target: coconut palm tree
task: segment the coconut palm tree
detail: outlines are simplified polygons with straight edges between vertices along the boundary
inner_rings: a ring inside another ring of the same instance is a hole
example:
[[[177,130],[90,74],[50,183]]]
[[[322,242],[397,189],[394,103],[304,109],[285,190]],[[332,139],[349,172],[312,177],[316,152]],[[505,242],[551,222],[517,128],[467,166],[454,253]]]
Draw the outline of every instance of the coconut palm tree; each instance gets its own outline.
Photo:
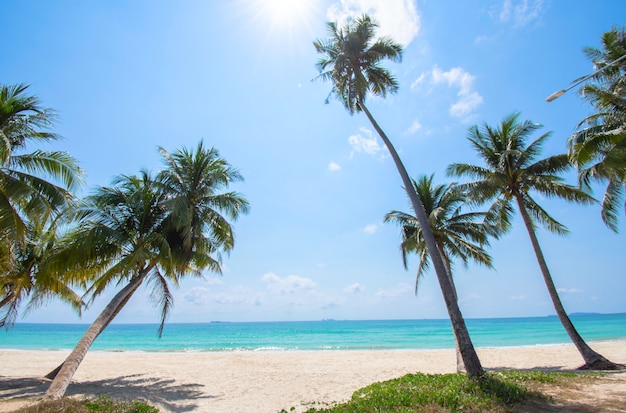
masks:
[[[568,152],[571,162],[578,168],[580,185],[589,188],[591,181],[608,182],[602,202],[601,216],[605,224],[617,233],[620,211],[626,210],[626,58],[626,31],[615,28],[602,35],[602,49],[588,47],[583,50],[599,71],[581,90],[581,95],[598,111],[579,122],[578,129],[568,140]]]
[[[590,348],[577,331],[564,308],[553,281],[535,231],[536,224],[541,224],[550,231],[560,235],[567,234],[567,229],[544,210],[532,196],[532,191],[549,198],[555,198],[583,204],[589,204],[595,201],[592,197],[578,188],[565,184],[559,175],[571,167],[567,155],[563,154],[537,160],[542,148],[550,133],[543,134],[527,145],[527,139],[542,126],[528,121],[519,122],[519,113],[513,113],[503,119],[499,127],[494,128],[486,124],[481,128],[475,125],[469,129],[468,139],[486,166],[467,164],[453,164],[448,167],[448,173],[457,176],[467,176],[476,180],[463,185],[472,200],[478,204],[494,200],[489,211],[490,217],[504,229],[510,228],[514,202],[519,210],[528,233],[546,285],[557,314],[567,333],[585,361],[583,368],[598,369],[609,369],[618,367]]]
[[[77,189],[82,182],[83,175],[74,158],[64,152],[36,150],[30,153],[22,152],[30,142],[47,142],[55,140],[60,136],[46,130],[53,126],[56,116],[52,110],[42,108],[37,97],[26,94],[28,86],[21,84],[16,85],[0,85],[0,234],[4,242],[8,241],[25,243],[28,227],[26,214],[34,215],[39,214],[56,213],[69,207],[73,199],[71,191]]]
[[[466,267],[470,261],[492,268],[492,260],[490,255],[485,251],[484,247],[489,245],[489,236],[497,237],[499,233],[498,228],[485,220],[486,212],[462,212],[461,209],[466,200],[466,195],[453,183],[445,185],[433,185],[434,175],[422,175],[416,180],[412,180],[413,186],[429,218],[429,223],[448,274],[452,278],[452,260],[457,257]],[[407,270],[407,254],[414,253],[419,256],[419,262],[415,284],[415,291],[417,295],[419,280],[429,270],[430,260],[420,225],[414,215],[404,212],[393,210],[385,215],[384,221],[396,223],[401,226],[402,241],[400,246],[404,265]],[[465,371],[457,343],[457,372]]]
[[[234,234],[227,219],[220,214],[225,211],[228,218],[233,220],[248,210],[248,203],[241,195],[232,192],[225,196],[218,192],[233,181],[242,179],[239,173],[219,157],[218,152],[213,149],[205,150],[201,143],[196,153],[182,149],[170,156],[166,151],[162,151],[170,168],[196,167],[193,171],[189,170],[179,183],[178,192],[171,190],[176,186],[168,179],[178,174],[174,171],[162,171],[156,180],[147,171],[138,176],[123,176],[117,179],[112,187],[102,188],[88,198],[79,213],[79,227],[74,236],[73,257],[78,257],[74,265],[102,270],[88,292],[94,298],[113,282],[125,284],[97,318],[59,369],[45,396],[49,399],[57,399],[63,396],[73,375],[91,345],[143,283],[151,284],[153,296],[161,307],[160,336],[173,302],[170,285],[176,286],[184,275],[200,276],[203,270],[221,272],[221,252],[228,252],[234,247]],[[187,154],[192,161],[211,158],[213,162],[193,162],[187,165],[177,164],[180,154]],[[198,220],[177,219],[176,215],[183,214],[184,205],[190,208],[188,214]],[[185,182],[188,177],[194,177],[205,184]],[[214,176],[227,176],[220,181]],[[198,192],[183,192],[192,188]]]
[[[71,215],[75,200],[71,192],[82,183],[83,174],[76,161],[65,152],[36,150],[25,154],[28,144],[54,141],[60,137],[49,131],[56,118],[54,111],[40,107],[39,98],[27,94],[28,85],[13,85],[0,85],[0,240],[0,325],[10,329],[16,319],[20,305],[30,296],[30,303],[26,311],[42,304],[50,297],[55,296],[69,302],[79,313],[83,302],[69,287],[70,282],[62,272],[53,269],[50,265],[62,244],[57,224]]]
[[[4,327],[8,330],[15,322],[20,306],[29,298],[29,305],[25,308],[27,312],[44,304],[51,298],[58,298],[70,304],[79,315],[85,304],[79,295],[72,290],[71,285],[79,281],[73,278],[55,263],[58,254],[67,243],[67,239],[59,227],[68,224],[63,220],[67,216],[46,214],[27,221],[27,235],[26,242],[13,244],[3,244],[3,248],[10,246],[11,252],[6,255],[11,257],[4,265],[0,277],[0,327]]]
[[[235,220],[240,214],[248,211],[249,205],[238,192],[222,192],[232,182],[244,180],[239,172],[220,157],[218,150],[214,148],[205,148],[201,140],[194,151],[183,148],[170,154],[164,148],[159,148],[166,166],[159,174],[157,178],[164,192],[168,194],[167,206],[169,213],[165,223],[168,242],[174,246],[178,264],[184,267],[195,252],[195,248],[208,240],[221,246],[226,251],[230,251],[234,245],[234,235],[229,220]],[[219,249],[214,252],[219,258]]]
[[[389,93],[395,93],[398,89],[397,79],[379,63],[385,60],[400,62],[402,55],[402,47],[391,39],[387,37],[375,39],[377,25],[367,14],[348,22],[340,29],[335,22],[327,22],[329,39],[313,41],[317,52],[323,55],[316,65],[320,73],[318,79],[331,82],[332,88],[327,100],[332,96],[341,101],[350,114],[363,111],[387,147],[395,163],[416,215],[418,221],[424,229],[424,238],[437,275],[455,335],[458,341],[468,375],[473,378],[483,376],[483,370],[454,295],[454,288],[447,273],[428,222],[425,210],[413,188],[408,174],[396,150],[365,104],[368,93],[384,97]]]

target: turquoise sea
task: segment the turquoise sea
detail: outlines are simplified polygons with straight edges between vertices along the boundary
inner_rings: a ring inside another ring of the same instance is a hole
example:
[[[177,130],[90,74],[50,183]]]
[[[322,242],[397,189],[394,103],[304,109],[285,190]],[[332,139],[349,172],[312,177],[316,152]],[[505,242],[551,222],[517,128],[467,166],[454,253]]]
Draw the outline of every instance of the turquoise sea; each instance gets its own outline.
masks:
[[[453,343],[450,322],[446,320],[406,320],[344,321],[327,320],[323,321],[283,322],[217,322],[193,324],[167,324],[161,339],[157,338],[157,324],[111,324],[95,342],[91,349],[105,351],[228,351],[357,350],[430,349],[453,348]],[[569,343],[568,337],[555,315],[545,317],[473,319],[466,320],[473,341],[476,347],[530,346]],[[80,324],[45,324],[19,323],[12,329],[0,332],[0,349],[46,350],[72,349],[89,326]],[[601,341],[626,340],[626,314],[575,314],[570,317],[584,339],[590,342]]]

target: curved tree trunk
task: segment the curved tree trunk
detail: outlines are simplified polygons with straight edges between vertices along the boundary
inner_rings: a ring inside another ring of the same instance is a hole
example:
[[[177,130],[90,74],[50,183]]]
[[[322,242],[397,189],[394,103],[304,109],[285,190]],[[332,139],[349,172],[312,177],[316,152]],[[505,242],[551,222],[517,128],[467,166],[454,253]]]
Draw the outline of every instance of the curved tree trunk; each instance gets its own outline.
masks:
[[[435,269],[442,293],[452,325],[454,335],[458,345],[467,373],[469,377],[480,377],[484,375],[484,371],[474,347],[456,299],[453,284],[444,265],[428,220],[424,207],[412,185],[410,178],[399,156],[391,142],[375,120],[363,102],[359,102],[359,106],[364,112],[387,147],[396,165],[406,191],[409,197],[422,231],[429,255]]]
[[[458,296],[453,278],[452,279],[451,265],[449,260],[445,254],[442,245],[438,244],[438,248],[441,255],[442,260],[447,271],[450,282],[452,286],[454,297],[458,305]],[[461,353],[459,344],[455,334],[453,334],[455,346],[457,373],[466,373],[466,370]]]
[[[533,223],[525,207],[521,194],[516,194],[515,197],[528,233],[544,280],[558,317],[574,345],[575,345],[585,362],[585,364],[578,369],[609,370],[614,370],[623,368],[623,366],[614,363],[608,360],[590,348],[580,335],[574,326],[563,306],[552,278],[543,254],[538,242]]]
[[[119,293],[126,291],[126,298],[120,302],[118,306],[113,312],[110,316],[101,326],[100,331],[98,331],[94,340],[107,328],[110,323],[117,315],[130,299],[134,293],[140,285],[140,283],[132,284],[132,283],[123,288]],[[53,370],[46,374],[45,378],[53,380],[60,371],[63,366],[65,362],[63,362]]]
[[[120,291],[115,296],[98,317],[91,325],[64,362],[60,370],[49,387],[44,396],[44,400],[55,400],[63,397],[69,385],[72,378],[90,347],[106,325],[110,323],[113,314],[117,312],[121,309],[120,304],[128,299],[137,289],[144,279],[148,272],[144,270],[139,276],[134,279]]]

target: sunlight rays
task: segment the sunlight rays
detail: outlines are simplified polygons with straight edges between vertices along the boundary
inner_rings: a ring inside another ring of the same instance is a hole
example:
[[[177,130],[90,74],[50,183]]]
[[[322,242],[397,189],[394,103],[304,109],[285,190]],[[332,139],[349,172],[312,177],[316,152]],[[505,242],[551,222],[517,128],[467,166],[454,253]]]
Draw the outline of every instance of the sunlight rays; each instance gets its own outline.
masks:
[[[310,17],[311,13],[314,12],[315,0],[254,0],[255,6],[259,8],[259,13],[269,20],[273,28],[286,27],[292,29],[304,24],[305,26]]]

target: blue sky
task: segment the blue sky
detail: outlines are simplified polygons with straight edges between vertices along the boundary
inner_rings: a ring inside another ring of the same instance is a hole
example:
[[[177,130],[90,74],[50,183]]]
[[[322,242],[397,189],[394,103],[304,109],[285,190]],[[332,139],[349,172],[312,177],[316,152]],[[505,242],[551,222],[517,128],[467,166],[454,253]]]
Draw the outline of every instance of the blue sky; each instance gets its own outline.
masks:
[[[450,182],[444,171],[451,162],[477,163],[466,139],[468,127],[478,123],[495,124],[514,111],[554,132],[544,151],[545,156],[565,152],[567,136],[591,109],[573,90],[550,104],[544,100],[548,95],[594,69],[582,52],[583,46],[599,46],[601,34],[624,22],[626,3],[619,1],[490,0],[486,1],[322,0],[281,1],[277,0],[188,1],[24,2],[9,0],[0,5],[0,34],[4,39],[0,83],[29,83],[30,91],[61,114],[56,130],[64,139],[47,148],[67,150],[79,160],[88,177],[84,195],[97,185],[107,185],[115,175],[161,168],[157,145],[170,149],[195,146],[200,139],[215,147],[246,179],[232,187],[247,196],[252,211],[235,223],[236,247],[224,263],[224,275],[185,280],[175,292],[175,305],[168,322],[297,320],[446,318],[447,314],[434,273],[427,273],[414,295],[415,256],[406,272],[401,262],[399,227],[382,223],[385,212],[410,209],[394,164],[363,114],[349,115],[338,101],[323,104],[331,85],[315,81],[317,56],[311,41],[326,36],[325,22],[367,12],[380,23],[380,34],[389,35],[405,46],[403,63],[387,65],[400,81],[400,92],[385,99],[369,98],[369,108],[395,144],[412,176],[434,173],[436,182]],[[568,312],[626,312],[626,271],[621,263],[626,229],[623,218],[618,235],[601,224],[598,206],[579,206],[545,199],[545,208],[572,231],[564,238],[540,230],[538,236]],[[541,316],[554,313],[521,219],[517,216],[513,231],[491,246],[495,270],[457,265],[454,273],[463,314],[467,317]],[[113,289],[94,302],[81,319],[57,301],[18,320],[28,322],[91,322],[113,294]],[[143,288],[119,315],[116,322],[158,322],[158,313]],[[575,185],[574,172],[566,179]]]

